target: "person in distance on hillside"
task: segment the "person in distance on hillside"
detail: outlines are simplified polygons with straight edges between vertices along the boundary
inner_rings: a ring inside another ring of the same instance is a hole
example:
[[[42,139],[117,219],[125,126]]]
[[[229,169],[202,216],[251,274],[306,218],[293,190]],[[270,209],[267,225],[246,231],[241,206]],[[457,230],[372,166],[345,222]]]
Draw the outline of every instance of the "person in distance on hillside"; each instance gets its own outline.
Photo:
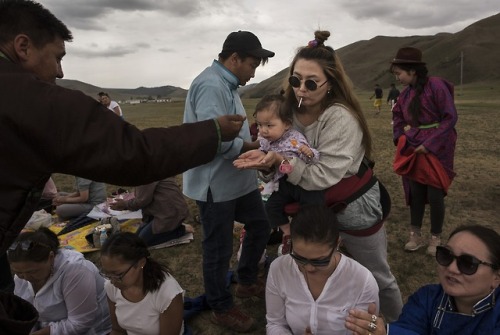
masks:
[[[403,185],[407,203],[410,207],[410,233],[409,239],[404,248],[407,251],[415,251],[425,245],[421,232],[422,223],[425,210],[425,204],[429,203],[430,209],[431,235],[427,249],[427,253],[433,256],[436,251],[436,247],[440,245],[440,236],[443,227],[445,211],[444,198],[455,174],[453,170],[454,153],[457,136],[455,128],[458,117],[454,102],[454,89],[452,84],[445,80],[437,77],[429,77],[426,65],[422,60],[422,53],[419,49],[411,47],[400,48],[392,61],[390,69],[400,83],[405,86],[398,98],[398,102],[393,109],[393,139],[397,147],[394,165],[395,172],[403,176]],[[409,129],[404,131],[409,124]],[[414,160],[414,164],[409,163]]]
[[[208,303],[213,310],[212,322],[236,331],[250,331],[255,321],[234,305],[232,295],[226,287],[226,276],[232,254],[234,220],[244,223],[246,234],[242,244],[242,251],[237,270],[239,282],[236,287],[234,294],[239,297],[264,296],[264,284],[257,284],[258,264],[268,240],[270,228],[258,186],[256,172],[251,170],[238,171],[231,162],[241,153],[259,146],[259,142],[251,142],[247,120],[234,141],[223,143],[219,154],[209,163],[185,172],[183,176],[183,190],[185,195],[197,202],[204,234],[203,244],[203,270],[205,289]],[[193,81],[188,92],[184,114],[184,123],[196,122],[222,115],[247,115],[237,91],[238,86],[244,85],[254,76],[257,66],[265,64],[274,53],[263,48],[257,36],[247,31],[239,31],[228,34],[218,58]]]
[[[405,335],[487,335],[496,335],[500,334],[500,268],[500,236],[495,230],[478,225],[459,226],[452,232],[446,245],[438,247],[435,255],[439,284],[426,285],[410,296],[398,320],[388,324],[386,329],[384,320],[377,316],[375,305],[371,305],[367,310],[351,310],[346,321],[346,327],[357,335],[363,334],[380,335],[392,334]]]
[[[375,84],[374,92],[372,96],[371,95],[370,100],[374,98],[375,96],[375,98],[373,106],[375,107],[377,116],[380,113],[381,109],[383,95],[383,91],[379,84]]]
[[[399,96],[400,92],[396,87],[394,83],[391,83],[389,92],[387,98],[387,104],[389,104],[392,112],[392,110]]]
[[[111,99],[108,93],[104,92],[100,92],[98,93],[99,101],[110,110],[114,112],[114,113],[122,118],[123,118],[123,113],[120,106],[116,101],[112,100]]]
[[[221,148],[223,141],[232,140],[242,127],[245,118],[240,115],[223,116],[195,123],[167,128],[153,128],[141,130],[110,113],[104,112],[106,107],[80,92],[55,85],[56,78],[63,78],[61,61],[65,54],[65,41],[72,41],[72,34],[64,24],[40,4],[30,0],[0,0],[0,162],[0,190],[3,200],[0,204],[0,239],[1,289],[13,282],[4,253],[29,219],[36,208],[46,182],[53,171],[117,185],[141,185],[180,173],[187,169],[210,161]]]

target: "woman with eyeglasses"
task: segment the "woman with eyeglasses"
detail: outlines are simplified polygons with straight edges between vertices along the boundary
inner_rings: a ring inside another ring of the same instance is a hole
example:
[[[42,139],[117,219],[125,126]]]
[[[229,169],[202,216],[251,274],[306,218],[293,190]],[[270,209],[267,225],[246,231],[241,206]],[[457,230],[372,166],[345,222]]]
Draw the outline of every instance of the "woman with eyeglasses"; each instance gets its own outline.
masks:
[[[187,334],[183,320],[183,296],[184,292],[178,283],[169,273],[166,267],[151,258],[147,245],[139,236],[130,232],[119,232],[111,235],[101,248],[101,273],[107,280],[105,286],[108,298],[108,303],[111,316],[112,328],[110,335],[124,334],[133,335],[171,335]]]
[[[383,319],[377,318],[373,306],[368,309],[369,313],[365,310],[355,310],[351,311],[346,323],[347,328],[357,334],[383,335],[388,334],[417,335],[481,335],[500,334],[500,269],[500,236],[495,230],[482,226],[460,226],[452,232],[447,244],[443,246],[437,246],[435,254],[439,283],[425,286],[412,295],[404,307],[401,315],[397,321],[387,325],[387,331]]]
[[[41,228],[36,231],[22,232],[8,250],[7,255],[12,271],[15,275],[15,294],[31,303],[38,310],[39,318],[31,334],[40,335],[48,334],[53,335],[83,335],[108,334],[111,330],[111,324],[104,287],[105,280],[100,276],[97,267],[91,262],[85,259],[82,253],[71,250],[59,248],[59,240],[55,233],[47,228]]]
[[[338,249],[340,241],[337,218],[332,210],[322,205],[305,205],[291,221],[291,233],[292,247],[290,253],[278,258],[271,263],[266,286],[266,314],[268,335],[299,334],[329,335],[346,334],[345,319],[351,309],[367,309],[371,302],[378,312],[378,287],[371,272],[354,260],[341,254]]]
[[[288,214],[282,203],[324,203],[336,209],[343,244],[351,256],[372,272],[380,289],[380,300],[382,313],[390,320],[398,319],[403,304],[399,288],[387,261],[387,239],[383,221],[384,214],[381,201],[381,185],[374,175],[368,160],[372,155],[372,141],[365,117],[350,81],[336,52],[330,47],[324,44],[330,35],[329,31],[316,31],[314,40],[299,49],[290,66],[288,82],[285,91],[285,103],[293,112],[293,127],[304,134],[310,145],[319,152],[319,159],[313,165],[295,157],[290,157],[271,150],[266,153],[256,150],[243,153],[233,164],[240,169],[251,168],[260,170],[263,176],[269,178],[282,166],[286,166],[288,172],[286,178],[279,181],[279,190],[272,195],[276,201],[266,202],[266,209],[272,227],[280,227],[284,234],[282,251],[289,249],[290,233]],[[308,196],[304,197],[306,191]]]

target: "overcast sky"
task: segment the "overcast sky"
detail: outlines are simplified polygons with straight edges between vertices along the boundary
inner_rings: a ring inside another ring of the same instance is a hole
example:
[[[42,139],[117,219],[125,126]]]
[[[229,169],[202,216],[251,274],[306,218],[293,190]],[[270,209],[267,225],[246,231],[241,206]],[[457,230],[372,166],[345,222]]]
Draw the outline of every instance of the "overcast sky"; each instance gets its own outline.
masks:
[[[264,48],[274,51],[276,55],[265,66],[257,68],[256,75],[249,83],[257,83],[270,77],[288,66],[297,47],[304,45],[313,38],[315,29],[329,30],[332,34],[326,44],[338,48],[360,40],[367,40],[379,35],[390,36],[433,35],[440,32],[455,33],[475,22],[500,12],[500,0],[421,0],[405,1],[383,0],[373,1],[361,0],[43,0],[39,1],[67,25],[74,35],[74,41],[67,44],[67,54],[63,61],[63,68],[66,79],[74,79],[105,88],[136,88],[140,86],[151,87],[170,85],[188,89],[192,80],[216,58],[227,35],[232,31],[249,30],[258,36]]]

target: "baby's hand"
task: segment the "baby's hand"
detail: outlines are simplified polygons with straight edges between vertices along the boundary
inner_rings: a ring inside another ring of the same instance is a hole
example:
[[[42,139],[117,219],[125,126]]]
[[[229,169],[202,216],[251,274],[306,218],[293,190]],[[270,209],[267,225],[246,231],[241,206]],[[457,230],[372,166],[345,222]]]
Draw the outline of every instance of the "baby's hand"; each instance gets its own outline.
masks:
[[[300,152],[305,155],[305,156],[309,158],[313,158],[314,156],[314,154],[312,150],[306,145],[302,145],[299,149],[299,153]]]

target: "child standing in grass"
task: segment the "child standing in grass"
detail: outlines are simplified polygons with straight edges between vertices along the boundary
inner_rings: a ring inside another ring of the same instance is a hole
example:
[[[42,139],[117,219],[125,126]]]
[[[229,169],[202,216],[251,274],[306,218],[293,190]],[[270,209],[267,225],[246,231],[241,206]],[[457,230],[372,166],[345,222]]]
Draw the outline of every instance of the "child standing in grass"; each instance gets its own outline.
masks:
[[[406,47],[398,50],[396,57],[392,60],[391,71],[405,88],[398,97],[398,101],[393,110],[393,129],[394,141],[397,147],[395,162],[395,171],[403,176],[403,182],[407,203],[410,207],[410,236],[404,250],[414,251],[425,245],[424,240],[421,235],[421,229],[426,203],[430,204],[431,237],[426,252],[434,257],[437,248],[441,243],[440,237],[443,227],[445,210],[444,198],[455,174],[453,170],[453,163],[457,134],[455,128],[457,120],[457,113],[454,102],[453,85],[443,79],[435,77],[427,77],[428,70],[422,59],[422,53],[418,48]],[[410,164],[411,159],[412,168],[407,168]],[[411,127],[405,131],[406,125]]]

